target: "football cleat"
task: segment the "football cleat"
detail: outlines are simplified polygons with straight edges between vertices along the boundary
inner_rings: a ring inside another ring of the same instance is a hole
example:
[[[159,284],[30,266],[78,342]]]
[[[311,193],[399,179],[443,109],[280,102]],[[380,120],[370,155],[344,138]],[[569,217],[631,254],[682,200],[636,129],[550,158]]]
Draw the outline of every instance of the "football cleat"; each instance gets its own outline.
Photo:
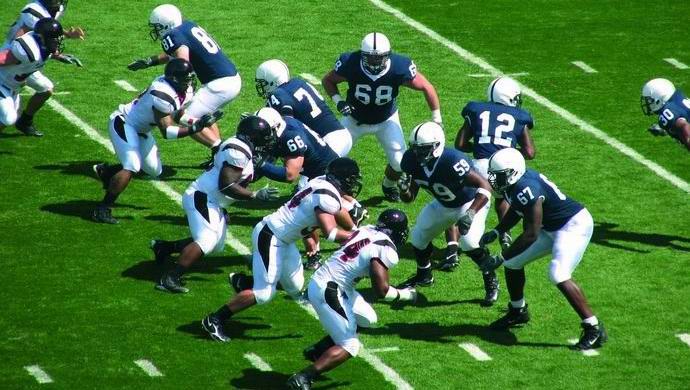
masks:
[[[400,195],[400,191],[396,186],[392,187],[382,186],[382,191],[385,199],[390,202],[400,202],[401,200]]]
[[[186,293],[190,290],[182,286],[182,282],[178,276],[175,276],[170,273],[165,273],[161,278],[155,288],[159,290],[174,293]]]
[[[308,256],[306,261],[304,265],[304,268],[310,270],[315,271],[321,267],[321,262],[322,258],[321,253],[318,251]]]
[[[530,318],[527,304],[521,308],[515,308],[508,302],[508,312],[502,317],[495,321],[491,323],[489,327],[496,330],[504,330],[509,328],[520,324],[524,324],[528,322]]]
[[[104,175],[104,171],[106,167],[106,163],[101,163],[97,164],[93,164],[92,169],[97,178],[101,181],[103,189],[107,190],[109,185],[109,181],[106,181],[106,179]]]
[[[112,212],[110,208],[103,206],[99,206],[92,212],[92,220],[102,223],[113,224],[117,224],[120,222],[112,216]]]
[[[481,307],[482,306],[488,307],[493,305],[497,301],[499,293],[499,283],[498,278],[495,272],[491,271],[492,272],[484,273],[482,274],[483,278],[485,291],[485,295],[484,299],[481,303]]]
[[[581,325],[583,329],[581,336],[579,340],[572,348],[579,350],[584,350],[596,348],[600,347],[608,340],[608,336],[602,322],[597,325],[593,325],[582,323]]]
[[[450,250],[446,247],[446,255],[444,260],[440,263],[439,268],[440,270],[448,272],[453,271],[459,264],[459,259],[458,255],[457,250]]]
[[[16,121],[15,125],[16,129],[23,133],[24,135],[29,136],[41,137],[45,135],[41,131],[37,130],[31,121],[26,119],[23,115]]]
[[[227,342],[231,340],[224,332],[223,329],[222,321],[217,317],[213,314],[209,314],[200,322],[203,328],[209,335],[212,339],[221,342]]]
[[[306,374],[302,373],[296,373],[291,376],[288,380],[286,385],[288,389],[293,390],[310,390],[312,382],[310,378]]]
[[[499,237],[500,245],[503,250],[507,249],[512,243],[512,238],[509,232],[503,232]]]
[[[164,265],[168,261],[170,257],[170,253],[161,240],[157,240],[153,239],[155,240],[151,240],[150,245],[155,257],[155,261],[157,265]]]
[[[432,272],[427,272],[424,274],[420,274],[419,272],[414,275],[395,287],[399,289],[410,288],[417,286],[426,287],[433,285],[434,280]]]
[[[228,281],[230,285],[237,294],[241,291],[252,288],[252,285],[246,282],[252,282],[254,281],[247,277],[248,276],[241,272],[237,273],[230,273],[228,276]]]

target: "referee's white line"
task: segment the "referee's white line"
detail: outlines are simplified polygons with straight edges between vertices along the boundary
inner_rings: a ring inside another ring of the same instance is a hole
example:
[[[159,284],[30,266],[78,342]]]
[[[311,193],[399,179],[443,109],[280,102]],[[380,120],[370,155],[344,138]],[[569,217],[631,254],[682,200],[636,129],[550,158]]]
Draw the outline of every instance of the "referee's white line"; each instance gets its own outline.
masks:
[[[133,362],[144,371],[148,376],[153,377],[159,377],[163,376],[163,375],[157,367],[150,361],[146,359],[140,359]]]
[[[479,361],[489,361],[493,359],[490,356],[482,350],[476,345],[471,343],[462,343],[458,345],[475,359]]]
[[[571,63],[582,70],[586,73],[598,73],[597,70],[596,70],[587,64],[581,61],[573,61]]]
[[[270,365],[266,362],[259,356],[253,353],[245,353],[244,358],[248,360],[252,365],[253,366],[259,370],[264,372],[268,372],[273,371]]]
[[[130,92],[136,92],[138,91],[136,87],[135,87],[127,81],[125,80],[113,80],[114,83],[124,90]]]
[[[45,384],[53,382],[52,378],[38,365],[32,365],[28,366],[23,367],[30,375],[34,377],[39,384]]]
[[[597,350],[593,349],[589,349],[585,350],[581,350],[580,352],[584,355],[590,357],[598,356],[599,354],[599,352]],[[568,342],[572,344],[574,344],[578,342],[578,339],[569,339]]]
[[[689,66],[681,62],[674,58],[664,58],[663,60],[678,69],[684,70],[689,68]]]
[[[679,339],[690,347],[690,334],[684,333],[682,333],[675,336],[679,338]]]
[[[667,170],[658,164],[646,158],[633,149],[583,120],[525,85],[521,84],[524,95],[528,96],[538,103],[560,116],[567,121],[592,135],[637,162],[645,166],[657,175],[685,192],[690,193],[690,184]],[[391,14],[406,24],[434,40],[453,52],[462,59],[479,67],[483,70],[497,77],[504,73],[480,57],[470,52],[432,30],[426,26],[380,0],[368,0],[375,6],[386,12]]]
[[[308,82],[315,85],[321,85],[321,80],[312,74],[308,73],[302,73],[298,75]]]

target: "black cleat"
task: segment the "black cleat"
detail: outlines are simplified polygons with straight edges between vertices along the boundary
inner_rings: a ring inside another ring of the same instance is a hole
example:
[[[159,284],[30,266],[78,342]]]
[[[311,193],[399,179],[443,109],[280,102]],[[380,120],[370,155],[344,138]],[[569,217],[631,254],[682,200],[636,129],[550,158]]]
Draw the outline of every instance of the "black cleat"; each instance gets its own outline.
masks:
[[[302,373],[296,373],[291,376],[288,380],[286,384],[288,389],[293,390],[310,390],[312,382],[310,378],[306,374]]]
[[[183,286],[179,277],[175,276],[170,273],[165,273],[161,278],[155,288],[162,291],[166,291],[172,293],[186,293],[190,290]]]
[[[224,332],[223,329],[222,321],[217,317],[213,314],[210,314],[202,320],[201,324],[203,328],[209,335],[212,339],[221,342],[227,342],[231,340]]]
[[[401,201],[399,188],[395,187],[396,186],[391,187],[383,186],[382,184],[382,191],[385,199],[390,202],[396,202],[396,203]]]
[[[236,293],[240,292],[247,289],[251,289],[253,280],[248,280],[248,276],[241,272],[237,273],[230,273],[228,276],[228,281],[230,285]]]
[[[608,336],[602,322],[597,325],[593,325],[582,323],[581,325],[583,329],[581,336],[579,340],[572,348],[579,350],[584,350],[596,348],[600,347],[608,340]]]
[[[484,283],[485,295],[484,299],[481,303],[481,306],[488,307],[493,305],[497,300],[499,293],[499,282],[496,273],[493,271],[482,274]]]
[[[169,259],[171,253],[165,246],[161,240],[151,240],[150,245],[155,257],[155,261],[157,265],[164,265]]]
[[[120,222],[112,216],[112,212],[110,208],[103,206],[99,206],[92,212],[92,220],[102,223],[113,224],[117,224]]]
[[[402,283],[395,287],[401,289],[414,287],[416,286],[427,287],[432,285],[434,281],[433,274],[430,272],[428,272],[423,275],[418,272],[414,275]]]
[[[504,330],[517,325],[527,323],[530,319],[528,311],[528,307],[527,303],[523,308],[515,308],[508,302],[508,312],[502,317],[495,321],[491,323],[489,327],[496,330]]]
[[[439,268],[440,270],[448,272],[453,271],[459,264],[459,258],[457,250],[450,250],[446,247],[446,255],[444,260],[440,263]]]
[[[20,118],[15,124],[15,127],[21,132],[25,135],[28,136],[41,137],[45,135],[42,132],[38,130],[34,127],[33,123],[27,123]]]
[[[314,271],[321,267],[321,262],[322,258],[321,253],[318,251],[308,256],[306,261],[303,268]]]

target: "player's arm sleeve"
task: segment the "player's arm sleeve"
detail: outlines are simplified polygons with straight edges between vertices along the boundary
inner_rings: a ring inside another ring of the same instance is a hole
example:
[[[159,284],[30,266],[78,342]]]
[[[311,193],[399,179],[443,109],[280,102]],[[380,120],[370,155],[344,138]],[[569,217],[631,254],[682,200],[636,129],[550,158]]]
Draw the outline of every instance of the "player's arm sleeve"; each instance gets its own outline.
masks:
[[[383,264],[389,269],[393,267],[398,264],[399,260],[398,254],[396,250],[392,245],[392,243],[387,242],[383,242],[376,246],[380,248],[376,257],[380,259]]]
[[[408,58],[404,58],[402,65],[402,70],[400,68],[402,81],[403,83],[414,80],[417,75],[417,69],[416,64],[412,60]]]
[[[400,165],[402,172],[406,173],[407,174],[411,174],[413,170],[412,151],[408,150],[403,154],[403,156],[401,160]]]

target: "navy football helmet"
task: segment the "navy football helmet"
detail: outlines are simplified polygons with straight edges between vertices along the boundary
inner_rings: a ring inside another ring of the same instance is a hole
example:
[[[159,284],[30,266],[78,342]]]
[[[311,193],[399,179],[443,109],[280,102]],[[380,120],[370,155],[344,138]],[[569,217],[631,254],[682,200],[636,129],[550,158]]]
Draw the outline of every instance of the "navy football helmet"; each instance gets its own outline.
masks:
[[[362,187],[362,178],[359,167],[355,161],[346,157],[340,157],[330,162],[326,169],[326,179],[330,182],[343,193],[356,198]]]
[[[403,211],[396,209],[387,209],[380,214],[377,221],[376,227],[387,234],[393,241],[395,245],[399,248],[407,241],[408,233],[408,219],[406,215]]]
[[[64,32],[60,23],[56,20],[52,18],[42,18],[36,22],[34,29],[34,33],[40,36],[41,39],[42,49],[51,54],[56,54],[62,52],[64,48],[63,40],[64,36]]]
[[[179,93],[185,93],[190,86],[194,89],[196,89],[196,75],[190,62],[184,59],[178,58],[172,58],[166,65],[164,75],[165,80]]]

